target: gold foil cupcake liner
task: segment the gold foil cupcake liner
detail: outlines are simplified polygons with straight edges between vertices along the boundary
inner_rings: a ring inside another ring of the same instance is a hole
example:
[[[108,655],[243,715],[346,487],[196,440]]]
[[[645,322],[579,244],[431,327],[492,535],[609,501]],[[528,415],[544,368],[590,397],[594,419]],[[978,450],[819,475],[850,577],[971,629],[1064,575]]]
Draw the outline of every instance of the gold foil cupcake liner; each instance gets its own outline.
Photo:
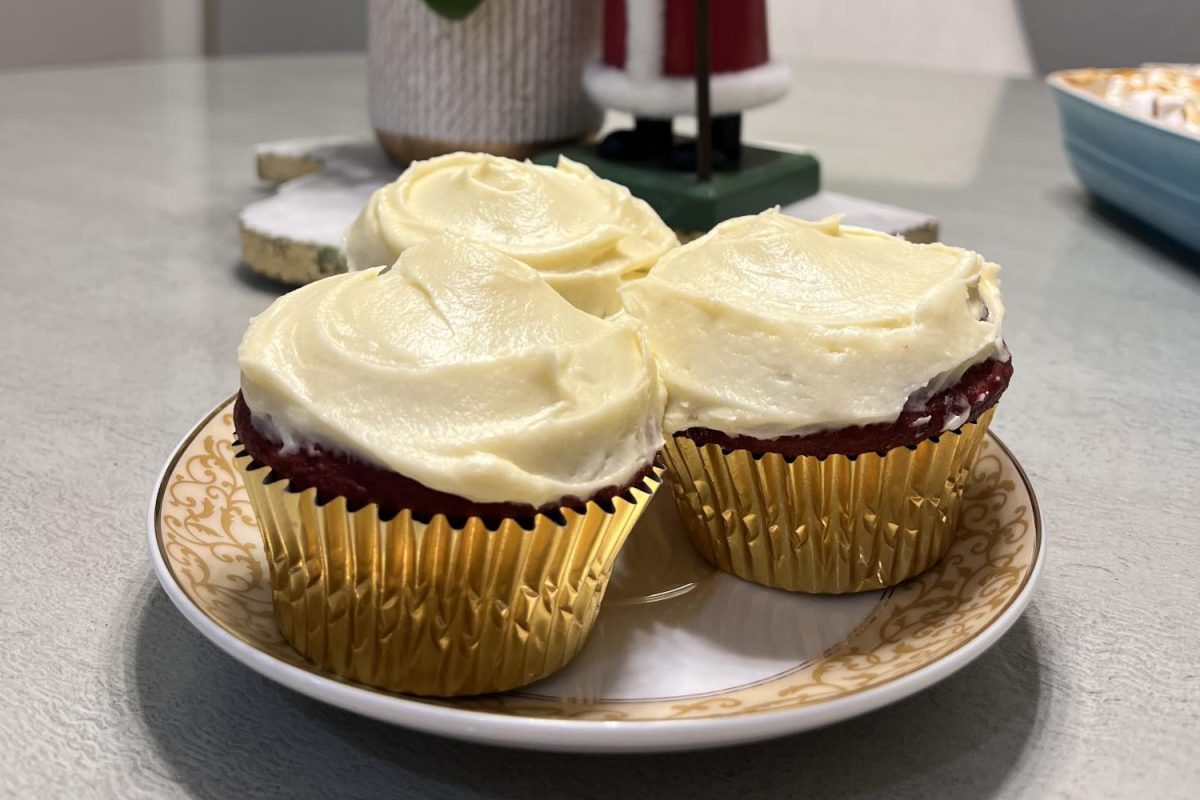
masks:
[[[344,497],[318,504],[315,488],[299,492],[244,452],[236,459],[260,527],[269,564],[274,612],[283,636],[299,653],[343,678],[389,690],[420,695],[451,696],[498,692],[529,684],[564,667],[581,648],[597,615],[619,549],[660,483],[650,478],[604,506],[590,501],[582,512],[564,508],[557,519],[537,514],[530,529],[511,519],[491,527],[474,517],[457,527],[440,514],[423,524],[408,509],[384,520],[375,504],[350,512]]]
[[[664,450],[667,478],[689,538],[703,556],[715,566],[738,577],[768,586],[811,593],[843,593],[867,591],[892,586],[931,567],[947,553],[957,528],[965,483],[995,411],[991,408],[974,423],[922,442],[914,448],[899,447],[882,454],[787,458],[779,454],[754,455],[747,450],[724,451],[719,444],[698,445],[684,435],[669,439]]]

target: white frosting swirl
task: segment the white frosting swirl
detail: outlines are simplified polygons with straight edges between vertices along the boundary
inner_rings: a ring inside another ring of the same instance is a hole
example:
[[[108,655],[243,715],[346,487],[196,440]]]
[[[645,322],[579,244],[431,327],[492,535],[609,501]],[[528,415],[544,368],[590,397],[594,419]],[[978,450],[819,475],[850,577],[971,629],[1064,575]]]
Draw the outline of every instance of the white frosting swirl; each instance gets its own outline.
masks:
[[[454,153],[411,164],[396,181],[376,191],[345,236],[348,265],[354,270],[389,264],[406,249],[446,230],[493,248],[534,267],[551,286],[578,307],[596,315],[608,315],[621,309],[616,291],[623,281],[639,277],[679,241],[646,202],[633,197],[625,187],[599,178],[585,166],[561,156],[556,168],[484,154]]]
[[[238,351],[243,394],[259,428],[291,448],[314,441],[409,477],[431,488],[481,502],[551,503],[565,496],[590,497],[603,488],[627,483],[652,460],[662,443],[661,418],[665,398],[652,361],[632,321],[606,321],[573,308],[529,267],[492,250],[444,234],[406,251],[393,266],[329,277],[283,296],[251,322]]]
[[[724,222],[703,237],[668,254],[644,278],[621,289],[627,312],[640,320],[669,392],[664,428],[672,432],[703,426],[729,434],[769,438],[896,420],[913,393],[940,391],[959,379],[967,367],[992,357],[1007,358],[1000,335],[1004,312],[999,290],[998,267],[970,251],[938,244],[917,245],[878,232],[840,225],[837,218],[813,223],[783,215],[776,210]]]

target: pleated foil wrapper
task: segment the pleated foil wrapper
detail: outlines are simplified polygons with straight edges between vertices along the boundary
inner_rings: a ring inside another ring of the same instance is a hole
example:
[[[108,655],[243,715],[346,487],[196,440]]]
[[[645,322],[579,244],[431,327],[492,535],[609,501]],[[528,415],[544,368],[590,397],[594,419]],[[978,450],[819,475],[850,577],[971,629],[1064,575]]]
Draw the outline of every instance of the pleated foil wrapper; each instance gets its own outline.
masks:
[[[490,528],[475,517],[456,527],[441,514],[422,524],[407,509],[385,520],[375,504],[350,512],[344,497],[318,504],[316,490],[291,491],[288,483],[243,453],[236,458],[261,530],[268,559],[274,610],[282,635],[301,655],[346,679],[396,692],[435,696],[461,696],[508,690],[534,682],[564,667],[581,648],[596,618],[618,551],[660,483],[649,478],[609,504],[588,503],[583,512],[562,508],[559,519],[537,514],[530,529],[511,519]]]
[[[766,586],[811,593],[849,593],[891,587],[926,570],[944,556],[953,541],[960,516],[964,487],[995,410],[986,411],[976,422],[925,441],[913,448],[899,447],[882,454],[788,458],[776,453],[756,456],[747,450],[726,451],[718,444],[699,445],[683,435],[669,439],[665,448],[666,476],[688,536],[701,554],[718,569]]]

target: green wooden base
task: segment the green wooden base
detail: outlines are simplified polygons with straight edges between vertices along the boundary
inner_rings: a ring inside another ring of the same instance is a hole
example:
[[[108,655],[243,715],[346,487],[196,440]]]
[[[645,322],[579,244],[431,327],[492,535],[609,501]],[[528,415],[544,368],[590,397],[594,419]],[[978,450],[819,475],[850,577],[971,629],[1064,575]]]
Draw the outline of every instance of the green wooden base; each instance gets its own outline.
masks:
[[[820,185],[818,161],[811,155],[780,152],[756,147],[744,146],[741,164],[737,170],[714,172],[712,182],[700,183],[692,173],[668,171],[654,162],[619,162],[601,158],[593,145],[585,144],[540,154],[532,160],[537,164],[554,165],[560,153],[591,168],[599,176],[627,186],[634,195],[647,201],[669,226],[678,230],[705,232],[720,222],[733,217],[758,213],[772,206],[795,202],[816,193]]]

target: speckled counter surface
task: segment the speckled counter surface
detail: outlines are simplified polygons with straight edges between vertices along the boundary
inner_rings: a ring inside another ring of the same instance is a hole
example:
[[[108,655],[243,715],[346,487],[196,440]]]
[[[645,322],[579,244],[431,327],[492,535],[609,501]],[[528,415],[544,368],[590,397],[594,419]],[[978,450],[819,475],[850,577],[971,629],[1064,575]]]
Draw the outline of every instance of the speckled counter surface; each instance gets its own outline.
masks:
[[[237,383],[234,349],[247,321],[279,292],[239,267],[236,212],[259,193],[253,175],[253,144],[293,136],[359,132],[366,127],[364,61],[351,55],[0,73],[0,538],[0,797],[523,797],[547,794],[581,797],[1195,797],[1200,790],[1200,519],[1195,500],[1200,460],[1195,398],[1200,397],[1200,258],[1092,205],[1068,173],[1048,92],[1036,82],[887,69],[796,64],[797,88],[784,104],[749,115],[751,137],[812,145],[822,158],[828,188],[932,212],[942,219],[944,240],[979,250],[1002,264],[1016,376],[994,426],[1025,466],[1040,496],[1049,550],[1046,572],[1029,612],[995,648],[953,678],[897,706],[815,733],[735,749],[663,756],[581,757],[488,749],[406,732],[320,705],[266,681],[212,647],[172,607],[152,576],[145,544],[145,509],[154,476],[178,438]]]

